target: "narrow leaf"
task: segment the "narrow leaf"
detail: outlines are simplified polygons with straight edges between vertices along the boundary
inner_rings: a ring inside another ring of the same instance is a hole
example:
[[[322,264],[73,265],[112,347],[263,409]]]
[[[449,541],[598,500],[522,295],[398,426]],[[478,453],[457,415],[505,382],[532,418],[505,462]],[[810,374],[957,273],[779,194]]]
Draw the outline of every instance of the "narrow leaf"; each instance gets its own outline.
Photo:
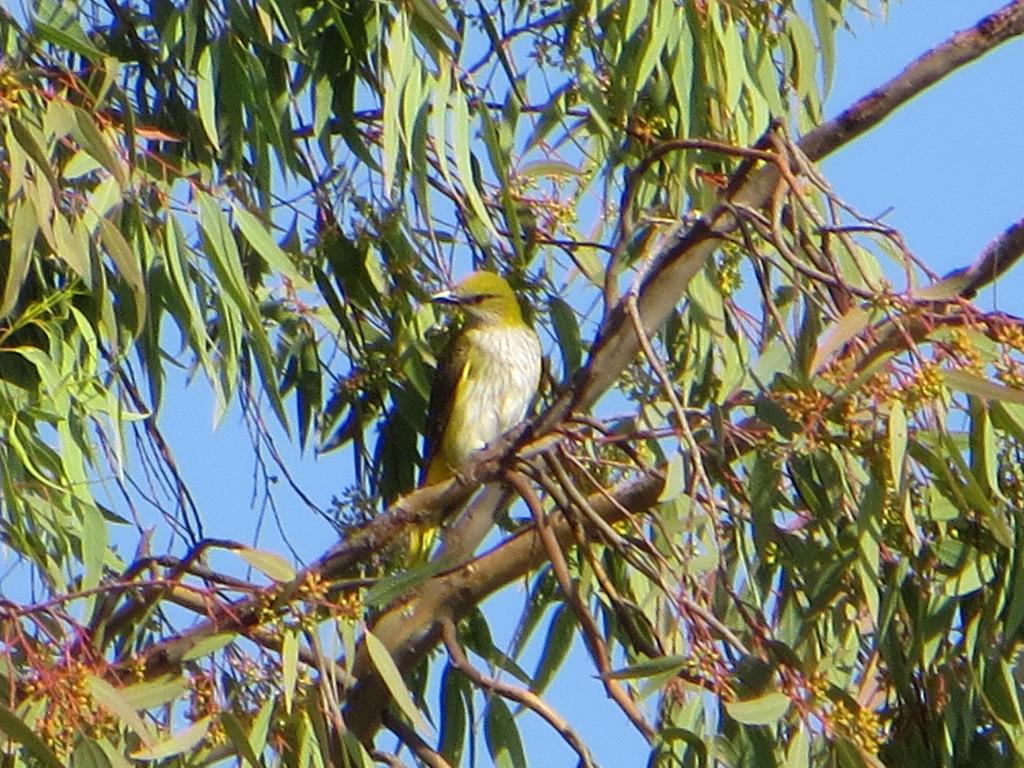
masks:
[[[99,220],[101,238],[108,254],[114,262],[120,274],[130,286],[135,306],[135,321],[134,330],[136,334],[140,332],[147,314],[147,293],[139,255],[135,254],[117,227],[105,217]]]
[[[123,698],[130,706],[137,710],[143,710],[162,705],[175,700],[187,690],[187,683],[185,677],[181,675],[166,675],[123,687],[120,691]]]
[[[579,367],[582,360],[582,345],[580,332],[575,312],[567,302],[557,296],[549,301],[549,309],[557,340],[564,364],[564,376],[567,381]]]
[[[750,725],[769,725],[775,723],[784,716],[790,705],[790,699],[784,694],[780,692],[772,692],[753,699],[725,703],[725,707],[730,716],[739,722]]]
[[[894,400],[890,412],[888,425],[889,457],[891,478],[898,488],[902,478],[904,461],[907,447],[908,431],[905,413],[902,405],[898,400]]]
[[[96,701],[114,714],[138,736],[147,747],[156,744],[157,737],[149,726],[142,720],[137,711],[124,697],[121,692],[99,677],[91,675],[88,679],[88,686],[91,694]]]
[[[631,679],[646,678],[670,673],[675,674],[688,663],[689,657],[681,655],[660,657],[629,666],[613,672],[606,676],[610,679]]]
[[[57,757],[42,741],[31,728],[24,723],[14,712],[0,704],[0,730],[13,740],[21,744],[34,757],[43,765],[49,768],[64,768],[64,764]]]
[[[291,714],[298,674],[299,638],[296,631],[286,631],[283,635],[281,653],[282,675],[282,683],[285,709],[286,713]]]
[[[194,748],[205,736],[211,724],[211,717],[204,717],[188,727],[173,734],[156,744],[133,752],[131,756],[138,760],[157,760],[182,754]]]
[[[527,764],[521,738],[516,723],[503,699],[495,696],[489,702],[485,717],[485,737],[494,765],[500,768],[525,768]]]
[[[367,631],[364,636],[364,640],[370,659],[395,702],[408,719],[421,731],[429,731],[430,728],[417,708],[411,694],[404,681],[401,673],[385,645],[372,633],[372,632]]]
[[[991,401],[1024,404],[1024,390],[1004,386],[963,370],[945,370],[943,375],[947,385],[951,388]]]
[[[272,237],[268,230],[268,226],[247,210],[240,207],[234,207],[234,217],[243,235],[269,266],[276,270],[286,277],[299,288],[309,287],[309,281],[303,277],[285,252]]]
[[[123,163],[111,147],[109,142],[96,124],[94,117],[83,109],[75,107],[75,129],[73,133],[83,148],[108,170],[120,185],[124,188],[128,183],[128,173]]]
[[[213,72],[212,49],[207,45],[200,54],[197,64],[196,82],[197,94],[197,104],[200,121],[207,136],[216,152],[220,153],[220,142],[217,128],[215,86]]]
[[[182,656],[182,661],[189,661],[204,657],[214,653],[224,647],[237,638],[236,633],[230,632],[222,632],[201,638],[186,652]]]
[[[237,716],[228,709],[221,712],[220,721],[226,734],[239,753],[239,757],[243,760],[252,768],[262,768],[260,759],[253,751],[248,738]]]
[[[11,234],[10,257],[0,305],[0,318],[6,317],[14,309],[29,268],[31,255],[38,229],[38,224],[34,207],[30,201],[26,199],[14,209],[11,225]]]
[[[294,579],[296,574],[291,564],[283,557],[276,553],[255,549],[244,548],[236,550],[238,555],[250,565],[275,581],[282,582],[288,582]]]

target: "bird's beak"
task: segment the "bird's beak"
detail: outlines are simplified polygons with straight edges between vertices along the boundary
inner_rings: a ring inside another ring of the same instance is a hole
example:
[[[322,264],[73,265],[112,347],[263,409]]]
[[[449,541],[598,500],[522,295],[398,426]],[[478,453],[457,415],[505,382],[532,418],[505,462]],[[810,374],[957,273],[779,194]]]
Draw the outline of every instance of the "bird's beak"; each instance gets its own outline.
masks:
[[[431,302],[434,303],[450,305],[456,305],[460,303],[458,297],[450,290],[446,290],[437,293],[431,296]]]

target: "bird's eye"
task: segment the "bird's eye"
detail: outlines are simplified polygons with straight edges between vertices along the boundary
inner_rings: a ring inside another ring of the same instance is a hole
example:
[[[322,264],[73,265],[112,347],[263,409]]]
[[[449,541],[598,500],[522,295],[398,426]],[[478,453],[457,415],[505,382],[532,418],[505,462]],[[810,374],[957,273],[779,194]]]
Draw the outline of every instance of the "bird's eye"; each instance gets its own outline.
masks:
[[[484,294],[478,294],[467,297],[466,303],[475,305],[481,303],[489,297],[488,295]]]

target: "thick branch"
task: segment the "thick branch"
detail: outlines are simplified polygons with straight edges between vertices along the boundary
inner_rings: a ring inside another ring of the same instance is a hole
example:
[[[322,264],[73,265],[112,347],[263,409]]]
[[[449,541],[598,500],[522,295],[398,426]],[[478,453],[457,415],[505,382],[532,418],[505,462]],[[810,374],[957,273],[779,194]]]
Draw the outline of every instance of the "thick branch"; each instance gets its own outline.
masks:
[[[440,639],[440,622],[446,618],[457,623],[490,595],[547,562],[547,552],[536,527],[530,526],[496,548],[458,569],[432,580],[415,596],[407,602],[393,606],[375,621],[373,634],[384,643],[403,672],[409,672]],[[362,652],[354,664],[353,672],[359,681],[349,693],[344,713],[346,724],[365,743],[371,742],[389,701],[389,693]],[[589,500],[592,507],[606,522],[613,523],[623,518],[625,510],[637,514],[647,511],[656,504],[664,485],[664,477],[659,473],[652,473],[618,487],[609,494],[595,493]],[[571,527],[563,515],[555,513],[551,515],[550,528],[561,546],[566,547],[574,543]]]
[[[982,287],[992,283],[1012,267],[1024,254],[1024,217],[1010,226],[987,246],[969,266],[954,271],[924,292],[924,298],[940,296],[945,297],[959,296],[965,299],[972,299]]]

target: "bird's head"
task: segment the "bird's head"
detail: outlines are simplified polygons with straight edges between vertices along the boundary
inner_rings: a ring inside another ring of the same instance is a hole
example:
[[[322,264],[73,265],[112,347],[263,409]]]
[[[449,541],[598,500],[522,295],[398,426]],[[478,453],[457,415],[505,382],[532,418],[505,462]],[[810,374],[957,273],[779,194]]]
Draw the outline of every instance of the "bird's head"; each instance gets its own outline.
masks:
[[[520,306],[514,292],[508,282],[496,273],[485,271],[478,271],[472,273],[456,284],[449,290],[440,292],[432,297],[432,302],[459,307],[465,312],[470,322],[492,324],[523,324]]]

